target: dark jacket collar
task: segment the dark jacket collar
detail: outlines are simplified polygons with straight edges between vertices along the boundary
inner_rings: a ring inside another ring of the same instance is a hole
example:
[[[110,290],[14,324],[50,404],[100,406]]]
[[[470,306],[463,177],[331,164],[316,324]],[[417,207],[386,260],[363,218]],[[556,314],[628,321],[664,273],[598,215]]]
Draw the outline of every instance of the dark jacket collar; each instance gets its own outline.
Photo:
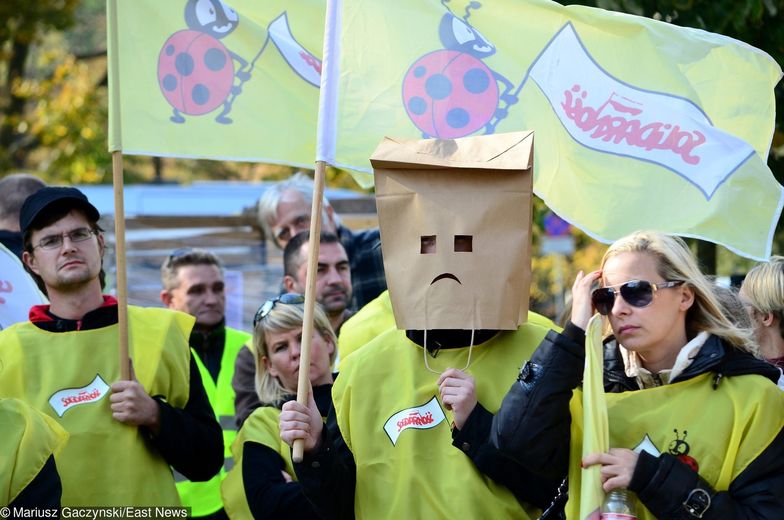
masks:
[[[750,354],[733,347],[716,336],[710,335],[690,365],[671,382],[677,382],[687,380],[707,372],[715,372],[714,385],[718,386],[722,377],[756,374],[767,378],[775,383],[779,380],[780,372],[776,367]],[[612,388],[616,391],[636,390],[639,388],[634,378],[626,376],[623,360],[617,342],[614,337],[610,337],[605,343],[604,354],[604,371],[605,388],[608,392]]]
[[[52,332],[63,332],[81,330],[88,330],[102,328],[117,323],[117,300],[113,296],[107,295],[103,295],[103,302],[101,306],[86,313],[81,319],[75,320],[67,319],[59,317],[52,313],[49,304],[39,305],[33,306],[29,312],[29,320],[39,328]]]

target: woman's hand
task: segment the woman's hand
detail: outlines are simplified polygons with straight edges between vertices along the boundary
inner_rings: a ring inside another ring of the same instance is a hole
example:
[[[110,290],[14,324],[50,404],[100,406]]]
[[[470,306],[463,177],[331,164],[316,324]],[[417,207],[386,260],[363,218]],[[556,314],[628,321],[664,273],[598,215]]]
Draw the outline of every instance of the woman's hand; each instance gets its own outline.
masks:
[[[596,453],[586,456],[582,461],[582,467],[588,467],[593,465],[600,464],[601,468],[600,472],[604,491],[608,492],[614,489],[621,488],[628,488],[638,460],[638,454],[632,450],[620,448],[612,448],[606,453]]]
[[[572,307],[571,322],[582,329],[586,331],[590,319],[593,315],[594,311],[591,300],[591,294],[594,283],[601,278],[602,273],[601,269],[584,275],[581,270],[577,275],[572,288]]]
[[[459,370],[450,367],[441,374],[437,383],[439,387],[442,401],[446,408],[453,412],[455,427],[460,431],[477,403],[475,383],[474,378]]]
[[[314,400],[311,387],[308,394],[308,406],[306,407],[293,400],[283,404],[279,420],[280,438],[291,447],[296,439],[304,439],[304,452],[309,453],[318,449],[324,424],[322,418]]]

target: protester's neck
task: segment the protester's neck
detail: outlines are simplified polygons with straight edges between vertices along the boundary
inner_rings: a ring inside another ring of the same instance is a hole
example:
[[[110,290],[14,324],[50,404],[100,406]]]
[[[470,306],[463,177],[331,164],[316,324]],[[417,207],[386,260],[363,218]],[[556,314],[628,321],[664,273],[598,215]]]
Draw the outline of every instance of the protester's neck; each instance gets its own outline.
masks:
[[[776,359],[784,357],[784,338],[781,337],[778,326],[774,328],[769,328],[765,330],[765,337],[762,338],[760,342],[760,354],[766,359]]]
[[[211,325],[196,322],[194,325],[193,330],[204,334],[208,334],[216,330],[221,329],[225,327],[225,316],[222,320],[215,324]]]
[[[336,313],[332,313],[328,315],[328,318],[333,331],[338,331],[344,320],[344,310]]]
[[[431,329],[427,331],[427,349],[432,352],[444,348],[456,348],[467,347],[471,345],[478,345],[489,340],[499,332],[498,330],[480,329],[474,331],[462,329]],[[415,343],[421,346],[425,346],[425,330],[406,330],[406,336]]]
[[[80,320],[85,314],[102,306],[104,301],[100,286],[96,279],[95,284],[90,283],[77,289],[65,291],[47,287],[47,291],[50,301],[50,312],[54,315],[60,318],[74,320]]]

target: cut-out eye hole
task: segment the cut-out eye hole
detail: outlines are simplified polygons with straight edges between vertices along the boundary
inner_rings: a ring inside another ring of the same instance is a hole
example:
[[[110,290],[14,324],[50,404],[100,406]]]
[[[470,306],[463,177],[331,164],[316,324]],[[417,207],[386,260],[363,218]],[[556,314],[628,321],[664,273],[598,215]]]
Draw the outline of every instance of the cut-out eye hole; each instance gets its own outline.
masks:
[[[472,252],[472,235],[454,235],[454,252]]]
[[[436,235],[430,235],[426,236],[421,236],[421,245],[420,254],[434,254],[436,251]]]

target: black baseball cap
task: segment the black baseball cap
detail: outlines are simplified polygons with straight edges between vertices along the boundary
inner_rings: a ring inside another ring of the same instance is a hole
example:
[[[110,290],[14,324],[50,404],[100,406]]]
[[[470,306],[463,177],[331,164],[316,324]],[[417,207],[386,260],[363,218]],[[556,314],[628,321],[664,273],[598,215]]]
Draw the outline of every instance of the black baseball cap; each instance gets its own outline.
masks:
[[[21,231],[24,233],[42,213],[53,204],[58,203],[71,205],[84,211],[88,219],[96,221],[100,218],[100,213],[89,201],[85,195],[78,189],[71,187],[45,187],[31,195],[26,199],[22,206],[19,219]]]

